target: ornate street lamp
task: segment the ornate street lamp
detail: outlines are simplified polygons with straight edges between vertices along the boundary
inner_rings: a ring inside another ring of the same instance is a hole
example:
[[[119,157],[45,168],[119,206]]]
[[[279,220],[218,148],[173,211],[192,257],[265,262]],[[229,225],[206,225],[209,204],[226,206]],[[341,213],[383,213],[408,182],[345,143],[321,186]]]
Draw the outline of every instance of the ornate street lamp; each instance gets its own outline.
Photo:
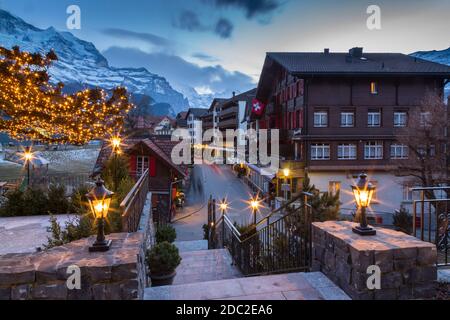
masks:
[[[103,180],[99,179],[96,183],[96,187],[93,188],[86,196],[89,202],[92,213],[98,222],[97,227],[97,238],[94,244],[89,249],[90,252],[105,252],[109,250],[111,245],[112,240],[106,240],[104,230],[105,220],[108,214],[109,209],[111,202],[112,197],[114,193],[105,188]]]
[[[118,136],[114,136],[111,140],[111,145],[113,149],[113,152],[116,154],[120,153],[120,149],[122,142],[121,138]]]
[[[362,173],[359,178],[357,184],[352,186],[352,189],[355,199],[357,205],[360,210],[360,225],[354,228],[353,227],[353,232],[363,236],[369,236],[376,235],[376,230],[368,226],[366,211],[367,207],[369,207],[374,193],[376,189],[367,179],[367,175],[364,173]]]

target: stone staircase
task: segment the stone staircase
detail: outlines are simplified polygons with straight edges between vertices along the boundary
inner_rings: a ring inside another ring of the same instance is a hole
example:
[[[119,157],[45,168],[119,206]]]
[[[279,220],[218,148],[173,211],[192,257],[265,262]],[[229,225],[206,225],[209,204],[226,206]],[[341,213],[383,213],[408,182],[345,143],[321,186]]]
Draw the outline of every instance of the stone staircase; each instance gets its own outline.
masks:
[[[232,263],[231,257],[227,249],[208,250],[206,241],[180,241],[175,243],[179,249],[183,260],[177,270],[177,275],[172,286],[154,287],[145,289],[144,300],[276,300],[349,300],[348,296],[321,273],[296,273],[254,277],[243,277],[239,270]]]

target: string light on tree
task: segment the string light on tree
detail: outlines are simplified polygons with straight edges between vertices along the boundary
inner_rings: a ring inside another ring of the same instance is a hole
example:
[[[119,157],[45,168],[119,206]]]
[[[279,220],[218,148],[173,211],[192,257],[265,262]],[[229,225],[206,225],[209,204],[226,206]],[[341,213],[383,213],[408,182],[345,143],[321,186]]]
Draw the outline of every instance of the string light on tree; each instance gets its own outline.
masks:
[[[20,140],[34,140],[49,143],[65,143],[77,145],[82,145],[94,139],[112,135],[123,127],[125,115],[131,110],[132,105],[129,101],[127,90],[122,87],[115,88],[110,93],[98,88],[81,91],[70,95],[62,93],[63,84],[53,85],[49,84],[48,69],[57,58],[56,54],[52,51],[45,55],[22,52],[17,46],[10,50],[0,46],[0,131],[5,132],[15,139]]]

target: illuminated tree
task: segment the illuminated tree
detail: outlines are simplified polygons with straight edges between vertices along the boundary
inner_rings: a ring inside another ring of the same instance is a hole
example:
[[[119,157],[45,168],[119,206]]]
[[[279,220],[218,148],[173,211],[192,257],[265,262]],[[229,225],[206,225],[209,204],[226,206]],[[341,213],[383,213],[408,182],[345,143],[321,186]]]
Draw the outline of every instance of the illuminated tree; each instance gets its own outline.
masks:
[[[84,144],[93,139],[111,136],[122,128],[126,114],[130,111],[132,105],[129,101],[127,90],[121,87],[115,88],[109,93],[97,88],[81,91],[71,95],[62,93],[63,84],[53,85],[49,83],[48,69],[53,61],[57,60],[56,54],[52,51],[45,55],[20,51],[17,46],[10,50],[0,46],[0,131],[5,132],[15,139],[20,140],[34,140],[49,143],[66,143],[78,145]]]

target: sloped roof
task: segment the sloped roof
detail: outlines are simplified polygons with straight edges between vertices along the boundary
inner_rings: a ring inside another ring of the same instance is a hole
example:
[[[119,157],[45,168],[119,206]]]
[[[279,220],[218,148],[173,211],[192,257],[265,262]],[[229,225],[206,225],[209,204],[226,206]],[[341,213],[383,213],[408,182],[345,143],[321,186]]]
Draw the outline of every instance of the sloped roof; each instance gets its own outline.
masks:
[[[355,57],[348,54],[350,53],[329,53],[307,52],[289,52],[279,53],[273,52],[267,54],[267,58],[275,61],[294,74],[318,74],[322,73],[331,74],[405,74],[432,75],[441,75],[450,76],[450,66],[424,60],[399,53],[363,53],[361,57]]]
[[[141,143],[145,145],[157,155],[157,157],[182,176],[185,177],[186,175],[186,165],[176,165],[172,162],[171,158],[171,154],[173,149],[179,142],[173,142],[169,139],[165,138],[161,136],[152,136],[147,138],[126,139],[123,143],[125,147],[123,151],[126,153],[130,152],[135,146]],[[94,168],[93,173],[94,175],[100,173],[103,169],[105,163],[112,153],[112,149],[108,142],[104,142],[101,149]]]
[[[194,117],[199,118],[203,116],[207,111],[208,113],[208,109],[200,108],[190,108],[187,113],[186,118],[191,114],[195,115],[194,116]]]

